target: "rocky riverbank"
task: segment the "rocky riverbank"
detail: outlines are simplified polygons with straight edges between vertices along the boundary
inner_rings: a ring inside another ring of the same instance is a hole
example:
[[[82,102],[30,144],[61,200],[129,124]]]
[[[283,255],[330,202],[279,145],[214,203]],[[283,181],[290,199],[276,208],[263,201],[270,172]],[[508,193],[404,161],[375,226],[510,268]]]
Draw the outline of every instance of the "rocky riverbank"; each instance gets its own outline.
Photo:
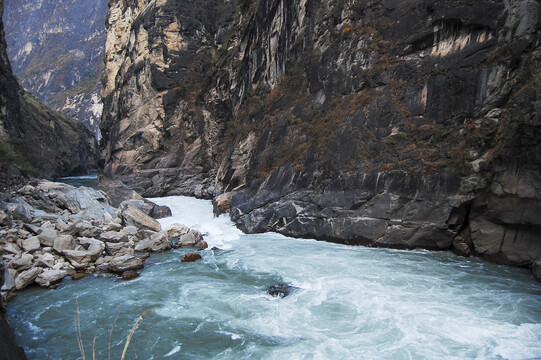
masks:
[[[2,254],[2,262],[5,266],[2,297],[7,300],[16,292],[34,284],[48,288],[54,288],[63,279],[69,276],[76,278],[89,274],[100,273],[113,273],[126,278],[134,277],[133,271],[141,270],[149,253],[165,251],[175,247],[187,246],[202,249],[208,247],[200,233],[177,223],[164,230],[150,214],[163,212],[163,208],[142,199],[129,199],[121,202],[117,208],[111,205],[105,193],[86,187],[75,188],[69,185],[43,180],[34,180],[9,195],[3,194],[0,203],[0,247]]]

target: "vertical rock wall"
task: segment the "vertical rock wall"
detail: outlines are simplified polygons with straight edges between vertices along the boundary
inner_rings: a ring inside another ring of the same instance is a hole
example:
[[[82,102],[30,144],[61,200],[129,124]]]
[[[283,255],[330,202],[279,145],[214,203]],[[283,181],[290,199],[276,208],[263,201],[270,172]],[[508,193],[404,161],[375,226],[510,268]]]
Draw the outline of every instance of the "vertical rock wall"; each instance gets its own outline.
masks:
[[[354,244],[408,248],[452,249],[460,254],[475,254],[498,262],[527,266],[541,257],[540,222],[532,216],[539,211],[540,136],[539,99],[540,77],[540,4],[536,1],[384,1],[262,0],[208,5],[211,12],[222,6],[232,10],[213,32],[204,17],[191,16],[194,3],[150,2],[138,7],[139,16],[111,10],[130,28],[130,36],[107,45],[119,65],[104,84],[108,113],[104,127],[109,133],[104,147],[107,173],[121,177],[145,194],[183,193],[209,196],[216,192],[233,190],[232,217],[247,232],[274,230],[294,236],[312,237]],[[199,20],[188,31],[187,22],[174,22],[185,14]],[[112,9],[127,3],[114,1]]]

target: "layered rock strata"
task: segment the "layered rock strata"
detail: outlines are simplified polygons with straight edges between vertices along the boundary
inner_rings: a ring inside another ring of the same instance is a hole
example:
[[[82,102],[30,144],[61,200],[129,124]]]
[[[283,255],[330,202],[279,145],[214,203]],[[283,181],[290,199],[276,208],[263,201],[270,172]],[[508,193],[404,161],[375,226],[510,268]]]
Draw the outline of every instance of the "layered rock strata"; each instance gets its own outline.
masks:
[[[106,114],[103,121],[105,173],[121,179],[146,195],[185,194],[208,197],[231,190],[231,216],[244,231],[259,232],[273,230],[292,236],[310,237],[347,243],[404,248],[453,249],[456,253],[477,255],[496,262],[526,267],[541,259],[541,221],[535,216],[541,208],[539,87],[540,83],[540,2],[530,0],[513,2],[491,1],[345,1],[309,0],[294,2],[271,0],[228,2],[160,1],[112,1],[109,14],[105,74],[103,84]]]

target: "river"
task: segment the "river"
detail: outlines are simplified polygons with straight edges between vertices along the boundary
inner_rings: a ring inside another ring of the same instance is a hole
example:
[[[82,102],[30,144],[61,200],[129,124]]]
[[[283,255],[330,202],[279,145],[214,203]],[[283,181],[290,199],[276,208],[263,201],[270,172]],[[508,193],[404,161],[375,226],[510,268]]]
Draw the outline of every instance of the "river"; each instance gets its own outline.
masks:
[[[94,339],[97,359],[120,359],[130,330],[139,316],[146,311],[127,348],[126,359],[450,359],[523,359],[541,357],[541,284],[536,283],[527,270],[491,264],[478,259],[458,257],[449,252],[409,251],[355,247],[310,240],[293,239],[274,233],[247,235],[240,232],[226,216],[213,218],[211,202],[184,197],[168,197],[151,200],[171,207],[174,217],[161,220],[162,226],[178,222],[202,231],[208,244],[222,249],[201,251],[203,259],[193,263],[180,263],[186,248],[150,256],[139,278],[123,282],[112,276],[90,276],[78,281],[64,280],[56,291],[32,288],[20,293],[8,306],[9,318],[29,359],[82,359],[73,322],[78,306],[82,340],[87,359],[91,359]],[[269,286],[286,283],[296,287],[288,297],[278,298],[266,294]]]

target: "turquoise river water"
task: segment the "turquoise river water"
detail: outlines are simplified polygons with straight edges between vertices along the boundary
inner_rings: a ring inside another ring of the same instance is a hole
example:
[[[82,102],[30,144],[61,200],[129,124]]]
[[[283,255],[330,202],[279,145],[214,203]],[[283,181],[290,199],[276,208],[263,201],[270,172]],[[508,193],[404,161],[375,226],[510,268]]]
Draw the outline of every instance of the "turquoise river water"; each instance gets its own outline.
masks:
[[[78,302],[82,341],[87,359],[92,359],[93,341],[97,359],[120,359],[130,330],[140,315],[149,309],[134,332],[125,359],[528,359],[541,357],[541,284],[536,283],[527,270],[490,264],[477,259],[458,257],[448,252],[408,251],[354,247],[310,240],[291,239],[275,233],[248,235],[241,233],[226,216],[213,218],[211,202],[185,197],[153,198],[156,203],[171,206],[174,217],[161,220],[163,227],[176,222],[201,230],[208,244],[222,249],[201,251],[203,260],[192,263],[180,263],[186,248],[150,256],[139,278],[129,281],[119,281],[113,276],[91,276],[78,281],[64,280],[56,291],[32,288],[19,294],[8,306],[9,318],[16,331],[19,343],[25,347],[29,359],[82,359],[73,322]],[[282,283],[292,284],[296,288],[288,297],[276,298],[267,294],[268,287]]]

